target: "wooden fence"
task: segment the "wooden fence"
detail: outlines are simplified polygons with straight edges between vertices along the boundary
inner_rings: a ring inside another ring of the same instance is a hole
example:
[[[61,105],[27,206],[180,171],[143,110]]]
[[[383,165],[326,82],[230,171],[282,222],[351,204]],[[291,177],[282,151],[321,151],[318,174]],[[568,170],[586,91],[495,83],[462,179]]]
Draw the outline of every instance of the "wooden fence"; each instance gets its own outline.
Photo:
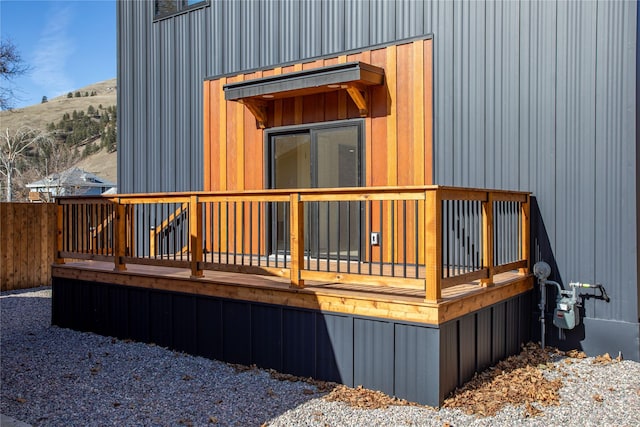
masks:
[[[29,288],[50,285],[51,281],[51,265],[54,259],[56,224],[56,205],[45,203],[0,203],[0,291]]]

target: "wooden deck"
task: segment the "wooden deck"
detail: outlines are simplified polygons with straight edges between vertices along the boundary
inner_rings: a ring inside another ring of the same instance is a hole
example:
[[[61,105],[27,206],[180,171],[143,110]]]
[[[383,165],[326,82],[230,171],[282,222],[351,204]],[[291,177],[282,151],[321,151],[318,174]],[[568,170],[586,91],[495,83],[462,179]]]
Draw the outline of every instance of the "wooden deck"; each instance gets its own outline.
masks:
[[[442,298],[436,302],[425,300],[424,291],[420,290],[347,283],[307,281],[304,288],[292,287],[288,277],[216,271],[207,271],[203,277],[193,278],[188,269],[134,264],[128,264],[126,271],[114,271],[114,263],[97,261],[78,261],[53,266],[52,273],[53,278],[69,279],[198,295],[338,313],[436,325],[447,322],[528,291],[533,287],[532,275],[523,275],[515,271],[494,275],[494,285],[485,287],[478,281],[452,286],[442,290]]]
[[[52,323],[59,326],[158,345],[227,362],[264,367],[295,375],[375,389],[398,397],[430,405],[440,405],[445,396],[479,371],[516,352],[530,337],[533,278],[530,273],[529,194],[520,192],[428,186],[404,187],[288,190],[260,190],[245,192],[120,195],[114,198],[64,198],[58,200],[56,256],[52,271]]]

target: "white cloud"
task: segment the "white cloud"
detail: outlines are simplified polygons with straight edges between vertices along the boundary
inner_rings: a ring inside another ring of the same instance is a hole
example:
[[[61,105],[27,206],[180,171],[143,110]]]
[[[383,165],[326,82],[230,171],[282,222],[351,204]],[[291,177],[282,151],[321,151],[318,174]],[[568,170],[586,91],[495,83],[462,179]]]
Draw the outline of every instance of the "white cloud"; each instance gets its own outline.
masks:
[[[43,93],[55,94],[54,96],[60,95],[69,91],[74,87],[73,80],[66,72],[67,62],[75,50],[75,45],[68,33],[70,28],[72,12],[69,6],[64,6],[60,3],[56,3],[51,7],[51,12],[47,21],[42,29],[34,56],[32,78],[36,84],[44,89]]]

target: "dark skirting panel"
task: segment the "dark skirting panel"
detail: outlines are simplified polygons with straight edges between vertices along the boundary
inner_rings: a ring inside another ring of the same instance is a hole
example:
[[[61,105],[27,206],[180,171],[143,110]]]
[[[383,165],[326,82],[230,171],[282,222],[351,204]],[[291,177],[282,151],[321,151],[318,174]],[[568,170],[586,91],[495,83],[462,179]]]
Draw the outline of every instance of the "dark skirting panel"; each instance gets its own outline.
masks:
[[[59,278],[53,277],[52,323],[59,326],[126,339],[152,343],[181,351],[231,363],[252,364],[296,375],[374,389],[412,401],[433,406],[439,406],[449,393],[472,377],[474,373],[519,350],[521,343],[529,339],[530,294],[523,294],[438,326],[350,315],[205,296]]]

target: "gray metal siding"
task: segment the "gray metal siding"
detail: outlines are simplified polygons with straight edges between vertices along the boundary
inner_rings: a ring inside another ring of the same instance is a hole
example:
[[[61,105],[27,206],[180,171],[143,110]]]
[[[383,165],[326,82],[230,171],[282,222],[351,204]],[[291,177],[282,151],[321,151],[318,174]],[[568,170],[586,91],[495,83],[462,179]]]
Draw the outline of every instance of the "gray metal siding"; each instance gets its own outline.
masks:
[[[400,397],[419,396],[424,396],[423,401],[439,402],[438,390],[431,386],[433,379],[439,377],[439,347],[440,335],[438,329],[421,327],[411,325],[395,324],[395,357],[394,361],[395,381],[394,385],[395,395]]]
[[[637,2],[631,1],[549,2],[437,1],[359,1],[269,0],[249,2],[213,0],[211,6],[152,23],[152,1],[118,1],[119,90],[119,187],[121,192],[200,190],[203,186],[203,109],[202,82],[206,77],[339,52],[425,34],[434,34],[434,180],[437,184],[528,190],[534,192],[539,206],[551,249],[542,256],[558,265],[557,280],[603,282],[612,298],[610,304],[590,299],[585,309],[588,317],[638,322],[637,188],[636,113]]]
[[[354,358],[353,329],[353,317],[321,313],[316,314],[316,335],[317,343],[316,348],[317,352],[316,357],[316,374],[318,378],[322,378],[344,384],[352,385],[354,380],[353,367]]]
[[[434,406],[441,404],[445,396],[472,376],[485,363],[480,356],[494,335],[480,323],[491,324],[493,316],[499,313],[504,317],[504,306],[510,306],[514,317],[520,323],[526,318],[528,295],[524,294],[439,326],[326,312],[297,308],[119,285],[89,282],[53,277],[52,324],[84,331],[90,331],[120,338],[149,342],[223,361],[276,369],[285,373],[342,383],[352,387],[360,385],[413,401]],[[517,351],[521,340],[526,341],[530,337],[501,333],[508,349]],[[637,355],[629,350],[625,355]]]
[[[394,344],[394,330],[393,323],[385,321],[376,321],[354,318],[354,385],[368,384],[367,387],[382,391],[388,394],[393,394],[394,380],[393,363],[395,353]]]

